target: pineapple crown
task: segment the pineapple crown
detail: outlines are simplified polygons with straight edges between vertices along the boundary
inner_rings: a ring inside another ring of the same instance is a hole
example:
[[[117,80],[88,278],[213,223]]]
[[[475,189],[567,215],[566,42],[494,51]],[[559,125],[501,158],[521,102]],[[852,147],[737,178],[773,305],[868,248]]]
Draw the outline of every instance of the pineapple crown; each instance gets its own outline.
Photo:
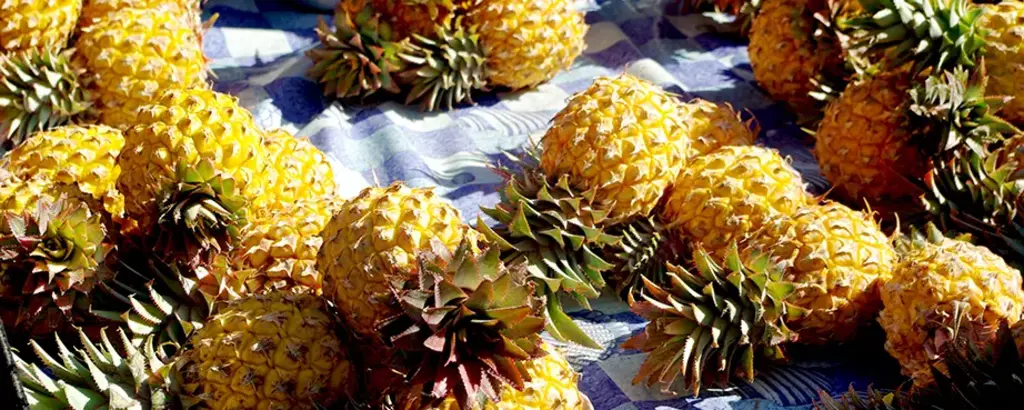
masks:
[[[642,278],[645,277],[655,283],[666,283],[667,262],[682,260],[689,251],[690,244],[683,237],[671,234],[660,220],[661,211],[654,210],[649,217],[639,218],[630,222],[612,226],[608,233],[621,238],[617,244],[604,249],[604,253],[615,265],[608,275],[608,281],[617,292],[620,298],[625,301],[643,289]]]
[[[502,250],[504,259],[508,261],[525,262],[529,276],[538,283],[538,291],[547,296],[548,330],[558,340],[569,340],[588,347],[601,348],[590,338],[564,313],[557,292],[564,292],[575,297],[580,304],[589,309],[588,298],[596,298],[605,283],[602,273],[615,266],[599,256],[602,248],[617,244],[621,239],[602,230],[613,223],[608,217],[608,210],[602,209],[595,203],[593,190],[580,194],[573,190],[566,175],[560,176],[555,184],[551,184],[538,166],[536,149],[530,149],[522,158],[510,157],[519,170],[504,167],[497,170],[506,180],[501,192],[501,202],[494,208],[481,208],[483,212],[502,224],[493,229],[479,218],[476,227],[497,247]]]
[[[332,96],[336,98],[367,97],[382,89],[396,94],[399,89],[391,74],[402,69],[402,61],[397,55],[402,46],[392,40],[392,28],[370,5],[365,5],[354,16],[346,7],[346,1],[338,2],[334,16],[334,27],[333,31],[322,18],[315,30],[321,42],[320,46],[307,52],[314,64],[308,73],[322,84],[325,96]]]
[[[231,248],[239,236],[240,228],[247,223],[244,208],[244,200],[236,194],[235,180],[221,176],[210,160],[204,160],[194,167],[182,162],[178,164],[177,174],[178,182],[176,187],[160,204],[158,221],[159,231],[155,248],[168,254],[183,258],[190,267],[196,267],[210,260],[214,253],[226,252]]]
[[[864,10],[859,16],[850,19],[845,23],[849,27],[859,31],[854,47],[867,47],[867,55],[880,62],[886,71],[910,64],[914,73],[920,73],[930,68],[936,71],[951,69],[955,66],[973,67],[984,47],[983,33],[978,21],[983,9],[975,7],[967,0],[859,0]]]
[[[450,253],[442,244],[435,242],[433,252],[418,258],[419,278],[413,282],[397,283],[393,286],[395,297],[404,309],[404,314],[383,320],[380,325],[388,344],[408,354],[408,381],[415,386],[425,386],[423,393],[431,400],[439,401],[453,395],[465,410],[481,393],[494,401],[499,401],[502,385],[521,390],[529,377],[518,363],[545,356],[539,334],[546,326],[543,315],[544,299],[534,296],[534,284],[527,279],[522,265],[505,266],[500,259],[500,249],[486,246],[477,253],[470,241],[463,241],[454,253]]]
[[[926,80],[909,91],[910,100],[909,111],[909,128],[914,129],[918,144],[926,147],[930,152],[941,153],[947,152],[963,146],[976,153],[985,155],[987,146],[994,142],[1002,140],[1006,134],[1020,133],[1016,127],[995,115],[1012,97],[985,95],[988,80],[983,60],[974,70],[968,70],[959,66],[950,71],[945,71],[931,75]]]
[[[756,254],[745,260],[741,259],[737,246],[733,243],[726,257],[724,266],[718,265],[707,252],[699,247],[693,252],[694,271],[669,264],[666,284],[657,284],[643,277],[645,289],[639,301],[630,300],[631,311],[650,321],[644,330],[625,342],[621,347],[650,353],[633,380],[634,384],[644,382],[649,386],[660,383],[663,391],[672,392],[680,375],[686,388],[695,395],[699,394],[705,378],[713,378],[712,383],[723,384],[734,373],[750,381],[754,378],[754,357],[759,354],[778,359],[784,358],[781,343],[796,340],[797,335],[786,327],[784,320],[797,317],[805,312],[785,301],[795,290],[795,285],[782,280],[783,269],[771,265],[768,255]]]
[[[848,391],[843,394],[838,398],[834,398],[827,392],[822,390],[819,393],[820,402],[815,403],[815,410],[910,410],[911,408],[907,406],[907,396],[905,392],[898,391],[886,393],[875,389],[869,386],[866,394],[862,394],[856,391],[851,384]]]
[[[53,301],[65,314],[69,314],[76,298],[74,292],[89,293],[97,283],[107,276],[104,262],[111,248],[105,241],[106,233],[101,216],[91,212],[88,207],[62,197],[52,201],[43,199],[38,202],[37,207],[22,214],[6,213],[2,218],[3,225],[0,229],[0,260],[5,280],[24,277],[21,289],[23,295],[33,295],[49,292],[53,293]],[[34,303],[28,314],[35,315],[45,306],[41,303]]]
[[[80,346],[72,352],[59,337],[55,338],[59,353],[56,360],[34,341],[30,342],[35,353],[46,370],[17,356],[14,358],[18,377],[24,387],[26,394],[33,402],[33,408],[55,409],[122,408],[151,409],[164,409],[180,407],[177,397],[178,384],[169,372],[170,367],[160,360],[152,350],[153,343],[144,343],[141,348],[133,345],[122,329],[117,329],[120,349],[109,338],[106,331],[102,332],[98,344],[91,341],[83,332],[79,331]]]
[[[451,110],[455,104],[464,103],[473,104],[472,92],[479,89],[486,89],[487,65],[475,26],[463,27],[462,17],[458,17],[450,24],[437,26],[435,38],[428,38],[414,33],[398,55],[407,65],[407,69],[398,74],[399,81],[412,86],[407,95],[406,104],[410,104],[418,100],[423,111],[434,111],[442,107]]]
[[[20,53],[0,54],[0,143],[9,148],[14,147],[34,132],[47,130],[70,122],[74,117],[87,111],[92,104],[88,93],[81,85],[79,77],[84,70],[72,68],[69,59],[70,51],[59,53],[32,50]]]

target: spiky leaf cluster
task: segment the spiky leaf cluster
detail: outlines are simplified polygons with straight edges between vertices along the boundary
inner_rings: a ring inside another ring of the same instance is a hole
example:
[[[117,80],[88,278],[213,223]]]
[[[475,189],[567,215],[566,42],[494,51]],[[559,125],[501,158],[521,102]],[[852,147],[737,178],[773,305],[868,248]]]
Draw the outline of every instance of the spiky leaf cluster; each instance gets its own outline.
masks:
[[[528,280],[521,265],[506,266],[501,260],[499,248],[489,247],[477,252],[469,241],[464,241],[452,255],[442,244],[436,244],[431,255],[422,255],[418,261],[418,283],[395,284],[395,294],[406,314],[386,320],[381,324],[387,343],[409,355],[409,363],[405,368],[407,379],[413,386],[424,386],[423,392],[426,396],[439,402],[453,395],[462,408],[468,409],[470,403],[482,394],[494,401],[500,400],[501,388],[523,389],[529,377],[517,363],[545,356],[539,333],[546,327],[543,312],[544,299],[534,296],[534,284]]]
[[[884,68],[889,70],[911,63],[916,74],[930,68],[938,71],[950,69],[955,66],[974,67],[984,44],[981,29],[977,22],[982,10],[966,0],[859,0],[865,12],[847,21],[849,26],[863,31],[855,43],[855,47],[868,46],[867,54],[872,60],[880,62]]]
[[[932,75],[909,91],[910,100],[909,111],[909,128],[915,130],[915,136],[920,144],[929,152],[938,154],[953,150],[962,146],[978,154],[984,155],[989,144],[1002,140],[1004,135],[1019,132],[1013,125],[995,115],[1010,99],[1010,97],[995,96],[985,96],[988,79],[983,62],[975,69],[970,71],[962,67]]]
[[[80,86],[79,76],[83,70],[73,68],[66,53],[33,50],[28,52],[9,54],[0,54],[0,143],[9,149],[17,145],[34,132],[46,130],[66,124],[77,115],[86,111],[91,104],[88,92]]]
[[[506,181],[501,191],[501,202],[494,208],[482,208],[483,212],[498,221],[501,225],[492,229],[480,218],[476,226],[488,239],[502,250],[506,263],[526,263],[529,275],[538,282],[538,292],[547,296],[548,331],[559,340],[568,340],[591,347],[600,348],[563,311],[558,292],[564,292],[574,297],[580,304],[589,309],[588,299],[599,297],[599,290],[606,284],[602,274],[615,266],[600,256],[601,249],[618,243],[620,238],[602,231],[610,222],[607,210],[600,208],[594,199],[594,191],[579,193],[571,187],[566,175],[559,176],[552,184],[537,165],[536,153],[530,150],[523,158],[511,158],[519,170],[508,168],[497,169]]]
[[[616,265],[607,275],[607,281],[616,291],[622,300],[628,300],[630,295],[643,289],[641,277],[645,277],[655,283],[665,283],[666,263],[681,260],[688,252],[688,245],[677,235],[670,234],[657,216],[660,212],[654,211],[651,216],[612,226],[608,231],[611,235],[621,238],[619,242],[602,250],[605,258]]]
[[[155,356],[151,343],[143,344],[142,350],[133,346],[123,330],[118,329],[119,342],[116,346],[104,331],[98,343],[94,343],[83,333],[79,332],[81,347],[70,350],[59,337],[56,339],[58,350],[56,359],[45,351],[34,341],[30,342],[32,347],[45,369],[16,356],[15,361],[18,377],[23,384],[30,408],[44,410],[57,409],[87,410],[107,408],[112,409],[166,409],[178,407],[173,379],[167,372],[168,367]]]
[[[407,64],[407,68],[397,76],[400,81],[411,86],[406,99],[406,105],[418,101],[424,111],[434,111],[442,107],[450,110],[456,105],[462,103],[473,103],[472,91],[486,88],[487,68],[485,57],[475,26],[464,27],[460,18],[453,21],[450,25],[438,26],[434,39],[414,33],[398,55]]]
[[[193,268],[209,260],[212,254],[229,251],[239,235],[240,227],[246,223],[244,209],[244,199],[237,196],[234,180],[221,176],[210,160],[204,160],[193,168],[183,162],[179,163],[177,171],[178,182],[167,198],[161,201],[159,208],[158,233],[155,249],[167,255],[178,255]]]
[[[335,10],[333,31],[322,18],[316,30],[321,44],[307,53],[314,63],[308,74],[322,84],[324,95],[338,98],[367,97],[382,89],[394,93],[399,93],[399,89],[391,75],[401,70],[401,59],[397,57],[401,46],[392,40],[392,29],[370,5],[366,5],[354,16],[346,9],[345,2],[340,2]]]
[[[755,358],[761,356],[777,359],[784,358],[783,343],[796,340],[796,334],[786,327],[784,320],[803,313],[785,300],[795,291],[795,285],[782,280],[783,270],[773,266],[766,255],[753,257],[744,262],[740,257],[736,246],[732,245],[723,266],[719,266],[707,252],[699,248],[694,251],[693,260],[697,269],[689,270],[670,264],[666,283],[658,284],[644,278],[645,291],[641,293],[639,301],[631,302],[631,310],[651,322],[641,331],[623,344],[624,348],[638,350],[649,353],[632,382],[652,386],[658,383],[663,391],[679,393],[679,386],[695,395],[707,384],[725,384],[733,375],[753,381]]]
[[[824,391],[819,392],[820,401],[814,405],[816,410],[898,410],[905,409],[907,398],[905,393],[901,392],[892,392],[886,393],[876,390],[869,386],[868,390],[863,394],[856,391],[851,384],[847,392],[837,398],[833,398],[831,395]]]

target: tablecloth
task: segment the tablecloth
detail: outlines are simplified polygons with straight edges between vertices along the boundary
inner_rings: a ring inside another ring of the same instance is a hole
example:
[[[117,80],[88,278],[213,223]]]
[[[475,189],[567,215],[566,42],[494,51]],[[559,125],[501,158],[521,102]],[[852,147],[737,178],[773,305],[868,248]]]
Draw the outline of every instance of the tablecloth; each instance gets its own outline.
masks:
[[[444,113],[426,114],[393,101],[374,105],[331,103],[322,99],[320,87],[305,75],[311,64],[303,53],[318,43],[313,28],[322,15],[288,0],[212,0],[205,6],[205,14],[219,13],[216,24],[204,37],[204,46],[217,75],[216,90],[236,95],[266,129],[279,127],[308,138],[332,160],[341,195],[350,197],[366,186],[401,180],[412,186],[432,186],[460,209],[470,224],[480,215],[479,207],[496,204],[499,177],[488,169],[508,151],[515,150],[542,133],[570,95],[587,88],[595,77],[626,72],[653,81],[687,100],[696,97],[727,103],[756,117],[761,129],[759,144],[777,148],[791,157],[813,192],[827,188],[792,116],[765,96],[754,83],[745,43],[728,21],[705,15],[678,16],[664,13],[666,0],[580,0],[579,7],[587,12],[587,49],[570,70],[533,90],[513,93],[492,92],[475,97],[477,105]],[[882,340],[877,331],[858,344],[839,347],[792,347],[792,363],[762,368],[753,384],[740,382],[731,387],[703,392],[699,398],[667,396],[630,382],[645,356],[617,346],[645,325],[643,320],[610,295],[594,303],[594,310],[571,313],[604,349],[593,349],[557,344],[581,373],[580,388],[590,396],[597,410],[682,409],[811,409],[820,389],[839,395],[852,384],[861,391],[871,382],[878,388],[897,384],[892,362],[881,349]]]

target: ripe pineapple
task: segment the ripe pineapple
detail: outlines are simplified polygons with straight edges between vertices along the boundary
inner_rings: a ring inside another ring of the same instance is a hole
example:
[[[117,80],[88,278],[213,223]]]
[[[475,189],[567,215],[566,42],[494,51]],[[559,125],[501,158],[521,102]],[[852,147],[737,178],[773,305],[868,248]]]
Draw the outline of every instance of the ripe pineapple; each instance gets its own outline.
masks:
[[[190,18],[197,22],[201,19],[200,4],[206,0],[85,0],[78,25],[80,30],[90,26],[96,22],[101,21],[111,14],[123,9],[148,10],[158,10],[162,12],[176,14],[184,18]]]
[[[696,158],[680,172],[673,184],[661,214],[663,222],[689,239],[699,243],[710,253],[723,257],[731,242],[743,242],[806,205],[811,199],[804,189],[801,177],[782,156],[773,150],[755,146],[728,146]]]
[[[335,303],[351,330],[362,337],[372,337],[377,334],[375,324],[380,320],[397,312],[385,303],[391,297],[388,288],[392,280],[413,278],[415,273],[410,270],[418,253],[432,249],[431,242],[436,241],[453,249],[464,236],[460,212],[442,200],[430,189],[410,188],[400,183],[396,183],[386,188],[366,188],[356,197],[344,202],[321,233],[323,243],[317,256],[317,268],[323,276],[325,296]]]
[[[784,102],[798,113],[806,114],[820,109],[818,101],[809,94],[815,89],[812,80],[824,78],[843,78],[843,49],[840,40],[820,27],[817,15],[832,15],[830,8],[856,4],[855,0],[840,0],[835,2],[823,0],[764,0],[758,7],[750,30],[749,57],[756,81],[774,100]]]
[[[881,295],[884,306],[879,320],[887,335],[886,350],[900,362],[903,374],[913,378],[915,386],[928,386],[933,380],[930,368],[934,365],[943,371],[948,370],[943,362],[945,345],[954,336],[953,331],[957,329],[971,329],[969,337],[982,348],[989,346],[994,339],[997,328],[1002,321],[1018,322],[1024,308],[1024,294],[1020,273],[986,248],[958,240],[943,237],[934,226],[929,226],[926,237],[916,232],[914,237],[900,244],[903,252],[890,280],[881,287]]]
[[[117,163],[117,158],[125,144],[125,139],[122,133],[117,129],[101,125],[69,126],[35,134],[21,145],[9,152],[3,159],[4,168],[21,179],[46,178],[56,184],[74,185],[81,193],[89,195],[102,207],[93,210],[97,212],[104,209],[114,221],[121,220],[124,213],[124,199],[115,186],[122,170]]]
[[[326,156],[306,138],[298,138],[283,130],[278,129],[267,132],[264,145],[270,158],[267,169],[274,174],[267,188],[267,195],[273,199],[269,206],[284,207],[301,202],[327,202],[335,198],[336,184],[332,167]],[[320,213],[328,218],[332,213],[328,209]]]
[[[877,286],[890,279],[896,260],[896,253],[890,242],[870,216],[835,202],[828,202],[822,205],[812,205],[799,210],[790,218],[784,218],[781,227],[755,239],[764,251],[770,251],[786,268],[784,279],[795,284],[797,288],[788,302],[810,312],[806,316],[786,323],[798,333],[802,343],[820,343],[850,341],[859,327],[875,316],[881,306]]]
[[[222,306],[191,339],[191,347],[174,366],[181,377],[184,396],[199,400],[211,409],[243,409],[286,408],[313,409],[315,404],[328,407],[347,391],[354,370],[348,361],[346,352],[326,304],[316,296],[272,293],[245,297]]]
[[[469,11],[466,23],[477,28],[490,71],[488,78],[489,84],[516,89],[533,87],[552,78],[557,73],[570,67],[573,62],[584,50],[584,37],[588,29],[582,13],[574,9],[574,3],[570,0],[481,0]]]
[[[150,103],[164,92],[173,89],[207,88],[206,67],[199,37],[189,21],[174,14],[152,9],[134,9],[126,8],[110,14],[82,30],[75,45],[76,49],[74,63],[88,72],[86,82],[97,104],[102,122],[108,125],[123,128],[136,124],[135,109]]]
[[[1024,34],[1021,29],[1024,25],[1024,4],[1019,1],[1008,1],[997,4],[987,4],[979,6],[984,10],[977,23],[984,29],[985,49],[984,53],[991,93],[1013,97],[1001,112],[1001,116],[1015,124],[1024,125],[1024,83],[1018,81],[1020,70],[1024,69]]]
[[[49,129],[66,124],[91,106],[91,100],[88,93],[80,83],[83,70],[71,66],[68,52],[61,52],[28,50],[23,52],[5,54],[0,52],[0,144],[9,149],[19,144],[32,133]]]
[[[126,148],[117,160],[123,171],[116,184],[126,199],[126,215],[139,223],[141,232],[156,237],[155,247],[172,255],[186,257],[192,267],[208,260],[214,254],[227,251],[234,243],[240,229],[246,225],[245,218],[251,211],[264,208],[273,200],[265,194],[270,176],[266,170],[268,157],[263,134],[248,111],[238,105],[235,97],[203,89],[186,91],[171,90],[163,94],[154,104],[142,107],[138,113],[138,124],[126,133]]]
[[[613,219],[625,219],[635,216],[646,216],[654,209],[666,188],[684,164],[690,148],[691,138],[684,132],[685,117],[679,110],[676,100],[658,87],[638,78],[625,74],[617,77],[603,77],[596,79],[588,89],[572,97],[566,108],[557,114],[551,127],[541,141],[540,167],[551,181],[566,174],[572,186],[580,191],[593,191],[596,204],[609,210],[609,217]]]
[[[82,8],[82,0],[4,0],[0,5],[0,53],[34,50],[59,50],[64,48],[73,31]]]
[[[752,127],[753,120],[747,122],[743,122],[729,104],[719,104],[700,99],[696,99],[690,102],[682,104],[683,127],[691,142],[690,157],[707,154],[723,146],[746,146],[753,145],[758,133],[757,129]]]
[[[752,381],[754,377],[754,362],[756,358],[781,359],[785,357],[783,344],[796,339],[796,334],[787,328],[786,322],[802,313],[788,301],[798,285],[784,281],[782,268],[772,265],[766,255],[751,257],[743,261],[735,243],[731,243],[722,266],[715,262],[715,257],[698,246],[691,257],[696,269],[688,270],[669,263],[666,283],[661,285],[644,278],[645,290],[638,301],[630,300],[631,310],[650,321],[643,330],[625,342],[621,347],[649,353],[633,380],[634,385],[643,382],[649,387],[658,384],[663,392],[676,393],[687,392],[697,396],[705,385],[724,385],[733,375]]]
[[[395,38],[402,39],[414,34],[425,36],[433,36],[436,26],[443,26],[451,22],[456,11],[462,8],[462,3],[468,0],[371,0],[372,7],[387,17],[390,24],[395,30]],[[361,0],[343,0],[342,2],[357,3]]]

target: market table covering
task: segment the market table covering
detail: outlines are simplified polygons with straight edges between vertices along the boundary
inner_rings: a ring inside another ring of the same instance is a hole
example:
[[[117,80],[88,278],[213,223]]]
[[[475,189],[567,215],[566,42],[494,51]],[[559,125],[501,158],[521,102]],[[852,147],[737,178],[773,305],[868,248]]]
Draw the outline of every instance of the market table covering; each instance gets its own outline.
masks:
[[[204,46],[217,75],[216,90],[236,95],[265,129],[282,128],[309,139],[331,159],[342,196],[353,196],[366,186],[401,180],[412,186],[432,186],[460,209],[467,222],[476,221],[480,206],[495,205],[500,178],[488,168],[504,157],[502,151],[515,151],[542,134],[557,111],[563,108],[568,97],[590,85],[595,77],[626,72],[657,83],[686,100],[696,97],[729,104],[754,116],[761,128],[759,144],[777,148],[790,156],[814,193],[827,188],[792,116],[768,98],[755,86],[744,41],[727,25],[703,15],[676,16],[663,14],[665,0],[586,0],[579,2],[591,27],[586,39],[587,49],[570,70],[534,90],[512,93],[493,92],[476,96],[477,105],[445,113],[427,114],[393,101],[375,105],[329,103],[321,98],[321,88],[305,75],[312,63],[303,54],[318,43],[313,28],[322,14],[288,0],[212,0],[205,6],[206,15],[219,14],[216,24],[204,37]],[[590,396],[597,410],[672,409],[811,409],[820,388],[838,395],[852,384],[862,391],[870,383],[891,385],[894,376],[882,351],[879,336],[873,334],[868,351],[856,346],[794,349],[792,364],[763,369],[753,383],[738,383],[733,387],[705,392],[698,399],[666,396],[630,382],[646,355],[617,347],[645,324],[643,319],[629,312],[624,304],[607,295],[594,305],[594,311],[577,311],[572,314],[604,349],[599,350],[556,343],[582,375],[579,387]]]

